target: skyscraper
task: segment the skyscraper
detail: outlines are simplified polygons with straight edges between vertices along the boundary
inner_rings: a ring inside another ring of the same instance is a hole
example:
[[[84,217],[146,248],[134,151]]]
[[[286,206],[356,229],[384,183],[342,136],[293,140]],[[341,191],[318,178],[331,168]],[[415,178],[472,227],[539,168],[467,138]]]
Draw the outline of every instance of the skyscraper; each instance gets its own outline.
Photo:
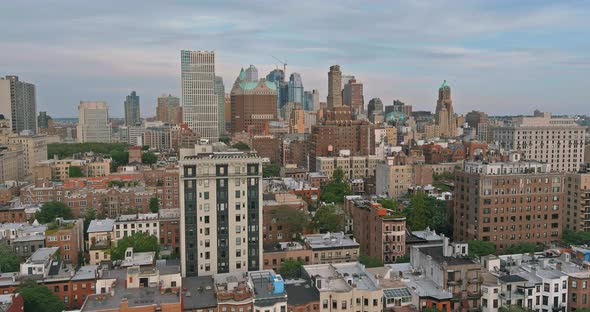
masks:
[[[220,273],[243,272],[262,269],[262,165],[263,159],[253,152],[217,151],[213,153],[213,145],[199,145],[193,150],[185,149],[187,156],[180,161],[180,171],[181,181],[180,196],[181,224],[180,228],[181,256],[182,276],[211,275]]]
[[[126,98],[124,103],[125,117],[125,124],[128,126],[134,126],[141,123],[140,116],[140,99],[136,92],[132,91]]]
[[[368,104],[368,116],[372,116],[381,113],[381,115],[384,111],[383,112],[384,107],[381,99],[379,98],[374,98],[370,100]]]
[[[40,112],[37,118],[37,124],[39,129],[47,129],[49,125],[49,120],[53,119],[45,111],[41,111],[43,112]]]
[[[336,107],[341,107],[342,105],[341,82],[342,78],[342,74],[340,70],[340,65],[332,65],[328,74],[328,92],[327,101],[328,109],[332,110]]]
[[[352,78],[345,84],[342,92],[343,96],[343,104],[350,107],[354,112],[358,113],[362,113],[364,110],[364,102],[363,87],[363,83],[357,82],[355,78]]]
[[[320,108],[319,93],[320,92],[316,89],[315,88],[312,92],[312,110],[317,112]]]
[[[451,96],[451,89],[445,80],[439,89],[438,93],[438,97],[436,111],[436,123],[439,127],[440,135],[443,137],[451,137],[455,135],[455,119]]]
[[[313,110],[313,96],[312,91],[304,91],[303,109],[307,111],[309,111]]]
[[[275,69],[269,73],[266,77],[266,81],[272,82],[276,84],[277,94],[277,113],[288,101],[288,84],[285,80],[285,75],[282,69]]]
[[[353,75],[342,75],[341,82],[341,89],[344,89],[345,85],[351,80],[355,79],[355,76]]]
[[[303,86],[301,77],[299,73],[293,73],[290,77],[288,85],[288,102],[303,104],[304,98],[303,99],[304,93],[304,88]]]
[[[251,64],[245,71],[245,80],[248,81],[252,82],[253,81],[258,81],[258,72],[257,68],[253,65]]]
[[[4,115],[5,119],[9,119],[11,127],[13,131],[19,133],[24,130],[28,130],[35,133],[37,129],[36,120],[37,122],[36,103],[36,93],[34,84],[24,82],[19,80],[18,76],[7,76],[4,78],[0,78],[0,114]]]
[[[220,135],[225,133],[225,89],[223,81],[223,78],[219,76],[215,76],[215,90],[218,100],[218,126],[219,130],[218,130]]]
[[[206,139],[213,143],[218,141],[219,135],[218,112],[218,97],[215,91],[215,56],[213,51],[193,51],[181,50],[181,70],[182,92],[183,120],[193,132],[197,132],[201,139]]]
[[[81,101],[79,107],[79,120],[77,128],[77,136],[78,142],[83,143],[90,142],[107,143],[111,143],[111,129],[108,118],[108,105],[104,102],[100,101],[94,102]]]

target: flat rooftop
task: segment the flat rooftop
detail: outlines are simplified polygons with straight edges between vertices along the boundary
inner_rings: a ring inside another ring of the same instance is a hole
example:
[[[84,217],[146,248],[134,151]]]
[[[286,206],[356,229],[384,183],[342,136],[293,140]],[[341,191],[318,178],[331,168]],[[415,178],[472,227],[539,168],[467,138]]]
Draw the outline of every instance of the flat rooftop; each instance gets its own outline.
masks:
[[[112,232],[115,221],[114,219],[110,219],[106,218],[108,219],[95,220],[91,220],[91,222],[88,228],[87,233],[108,232]]]
[[[340,292],[347,292],[353,289],[351,285],[355,285],[357,289],[364,290],[377,290],[381,288],[378,281],[373,274],[369,272],[358,262],[349,262],[347,263],[330,264],[308,265],[303,266],[304,269],[310,277],[314,276],[323,279],[321,291],[326,290]]]
[[[44,262],[50,259],[59,249],[59,247],[46,247],[44,248],[40,248],[32,254],[28,260],[29,260],[34,263],[37,263]]]
[[[187,290],[184,295],[184,306],[185,310],[207,309],[217,307],[217,302],[213,278],[210,276],[200,276],[198,277],[187,277],[182,279],[182,286]]]
[[[89,295],[80,311],[91,311],[118,310],[121,300],[126,299],[130,308],[134,307],[149,306],[175,303],[180,302],[180,293],[161,293],[158,288],[125,288],[126,276],[126,270],[122,269],[108,271],[103,277],[103,279],[116,279],[113,295],[109,294],[99,295]]]
[[[315,234],[305,235],[304,237],[305,243],[309,245],[310,248],[314,250],[323,249],[329,249],[352,248],[358,248],[360,245],[352,239],[347,237],[341,232],[337,233]]]

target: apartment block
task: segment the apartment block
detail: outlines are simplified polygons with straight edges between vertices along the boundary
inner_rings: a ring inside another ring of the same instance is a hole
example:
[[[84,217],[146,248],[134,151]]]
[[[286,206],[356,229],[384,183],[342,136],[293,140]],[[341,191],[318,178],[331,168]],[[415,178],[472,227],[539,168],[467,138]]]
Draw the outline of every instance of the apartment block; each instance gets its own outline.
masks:
[[[180,170],[180,178],[182,182],[180,197],[181,201],[181,259],[183,276],[208,275],[219,273],[242,272],[257,270],[262,266],[262,165],[265,160],[253,152],[237,151],[224,148],[214,152],[213,145],[197,145],[193,148],[181,151]]]
[[[353,235],[360,245],[360,250],[361,254],[380,259],[384,263],[393,263],[400,257],[404,256],[406,252],[406,218],[402,216],[398,213],[382,207],[381,204],[360,198],[359,196],[348,196],[345,201],[345,209],[350,214],[353,224]]]
[[[544,244],[559,240],[562,232],[562,218],[564,198],[564,179],[562,174],[551,171],[551,164],[520,160],[518,154],[513,154],[510,162],[487,163],[479,162],[465,162],[463,169],[455,172],[454,227],[454,240],[459,241],[480,240],[493,242],[499,251],[517,242],[530,242]]]
[[[45,233],[45,243],[46,247],[58,247],[60,251],[61,262],[68,264],[72,264],[75,268],[79,263],[79,255],[84,253],[85,242],[84,241],[84,224],[83,219],[65,220],[62,218],[56,218],[55,220],[47,225],[47,229]]]
[[[341,155],[333,157],[316,157],[316,165],[315,167],[317,171],[331,178],[335,169],[340,168],[344,173],[345,178],[350,179],[362,179],[375,176],[375,172],[377,168],[377,164],[380,162],[381,158],[377,156],[352,156],[341,151]]]
[[[502,126],[495,126],[493,129],[493,140],[499,143],[501,148],[522,152],[524,159],[540,161],[550,163],[552,171],[569,172],[576,172],[579,168],[584,159],[584,151],[585,131],[584,127],[577,124],[574,118],[558,117],[552,117],[550,113],[545,112],[535,111],[533,117],[513,117],[512,121]]]
[[[564,228],[573,231],[590,231],[590,170],[585,169],[575,173],[568,173],[565,175],[564,188],[564,206],[562,219]]]

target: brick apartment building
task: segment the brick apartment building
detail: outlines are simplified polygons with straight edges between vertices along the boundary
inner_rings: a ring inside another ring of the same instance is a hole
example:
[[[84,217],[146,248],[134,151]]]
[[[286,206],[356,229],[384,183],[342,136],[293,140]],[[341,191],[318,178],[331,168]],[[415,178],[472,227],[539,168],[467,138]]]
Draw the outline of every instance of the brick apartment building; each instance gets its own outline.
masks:
[[[493,242],[498,250],[504,249],[512,244],[522,242],[529,242],[544,244],[560,240],[562,232],[562,219],[564,196],[564,179],[563,174],[552,172],[550,164],[531,161],[521,161],[518,154],[513,154],[511,161],[494,163],[470,162],[465,163],[463,169],[455,172],[454,225],[454,241],[483,240]]]
[[[348,196],[345,201],[345,208],[350,215],[353,221],[353,235],[360,245],[360,250],[361,254],[380,259],[385,263],[392,263],[400,257],[404,256],[406,252],[405,244],[406,238],[406,219],[395,212],[382,207],[381,204],[365,200],[357,196]]]
[[[58,247],[60,251],[61,260],[65,263],[75,266],[79,265],[79,258],[84,252],[84,228],[83,219],[65,220],[58,218],[48,225],[48,227],[45,233],[45,247]]]

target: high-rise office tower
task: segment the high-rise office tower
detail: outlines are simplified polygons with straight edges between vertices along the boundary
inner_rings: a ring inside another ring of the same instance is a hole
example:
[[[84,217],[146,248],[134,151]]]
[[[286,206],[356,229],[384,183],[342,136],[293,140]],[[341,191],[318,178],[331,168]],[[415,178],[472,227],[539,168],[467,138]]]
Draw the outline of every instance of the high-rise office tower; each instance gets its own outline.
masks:
[[[124,103],[125,117],[125,125],[130,126],[134,126],[141,123],[140,116],[140,98],[135,91],[131,91],[130,95],[126,96],[126,99]]]
[[[263,159],[253,152],[241,152],[217,150],[214,154],[212,145],[198,145],[192,150],[183,150],[183,154],[188,156],[180,160],[181,189],[180,193],[181,225],[180,235],[181,247],[181,268],[183,276],[210,275],[221,273],[242,272],[262,269],[262,167]]]
[[[253,65],[250,65],[245,71],[245,80],[248,81],[253,82],[258,81],[258,72],[257,68]]]
[[[218,100],[218,126],[219,130],[218,130],[220,135],[225,133],[225,89],[223,81],[223,78],[219,76],[215,76],[215,90]]]
[[[440,135],[443,137],[451,137],[455,135],[455,119],[451,96],[451,89],[445,80],[439,89],[438,93],[438,97],[435,115],[436,115],[436,123],[439,127]]]
[[[319,93],[320,92],[316,89],[315,88],[312,92],[312,110],[317,112],[320,108]]]
[[[288,85],[288,102],[295,103],[303,104],[304,100],[304,88],[303,86],[301,77],[299,73],[293,73],[290,77]]]
[[[272,82],[276,84],[277,94],[277,112],[285,106],[288,102],[288,82],[285,81],[285,75],[282,69],[275,69],[269,73],[266,77],[266,81]]]
[[[364,110],[364,106],[363,83],[358,82],[352,77],[344,86],[343,93],[343,104],[350,107],[354,112],[358,113],[362,113]]]
[[[14,132],[19,133],[24,130],[28,130],[35,133],[37,129],[36,96],[35,85],[30,83],[24,82],[19,80],[18,76],[7,76],[4,78],[0,78],[0,114],[10,121],[10,126]]]
[[[215,55],[213,51],[193,51],[181,50],[181,68],[183,120],[193,132],[197,132],[201,139],[206,139],[213,143],[218,141],[219,135],[218,112],[218,97],[215,91]]]
[[[355,79],[355,76],[353,75],[342,75],[341,82],[341,89],[343,90],[346,84],[351,80]]]
[[[339,65],[332,65],[328,74],[328,88],[327,105],[329,110],[333,110],[336,107],[342,107],[342,98],[341,87],[342,73]]]
[[[180,105],[180,98],[170,95],[166,95],[164,94],[157,98],[157,115],[156,120],[164,122],[174,125],[182,123],[182,109]]]
[[[45,111],[41,111],[43,112],[40,112],[37,118],[37,124],[39,129],[47,129],[49,125],[49,120],[53,119]]]
[[[78,142],[83,143],[90,142],[107,143],[111,143],[111,129],[108,118],[108,105],[104,102],[99,101],[93,102],[81,101],[79,107],[79,122],[77,126],[77,136]]]
[[[309,111],[313,110],[313,96],[312,91],[304,91],[304,95],[303,108],[304,110]]]

